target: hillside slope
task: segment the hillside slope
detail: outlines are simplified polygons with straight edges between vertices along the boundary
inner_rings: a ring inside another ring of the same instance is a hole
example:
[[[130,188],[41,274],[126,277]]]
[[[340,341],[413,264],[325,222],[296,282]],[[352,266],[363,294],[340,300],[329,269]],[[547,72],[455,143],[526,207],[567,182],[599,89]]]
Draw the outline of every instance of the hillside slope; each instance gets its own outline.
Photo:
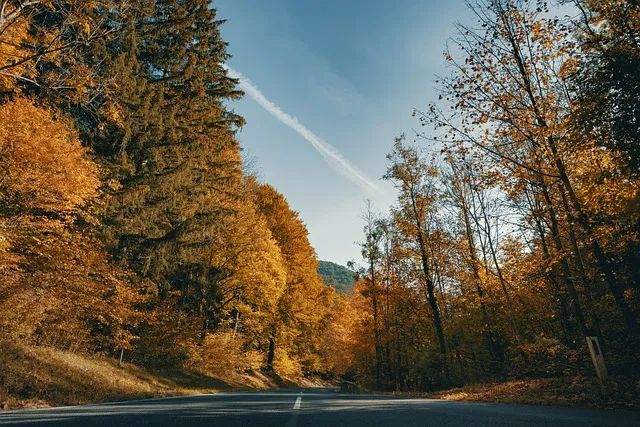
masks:
[[[0,410],[27,407],[42,407],[79,404],[152,397],[183,395],[202,393],[214,393],[224,391],[275,388],[280,386],[294,384],[273,375],[267,375],[260,371],[228,372],[221,378],[206,372],[184,369],[157,371],[148,370],[129,363],[119,364],[117,360],[105,356],[84,354],[47,347],[26,345],[0,339]]]
[[[326,284],[333,286],[339,293],[351,293],[355,282],[356,273],[346,267],[340,265],[329,261],[319,261],[318,272],[322,277]]]

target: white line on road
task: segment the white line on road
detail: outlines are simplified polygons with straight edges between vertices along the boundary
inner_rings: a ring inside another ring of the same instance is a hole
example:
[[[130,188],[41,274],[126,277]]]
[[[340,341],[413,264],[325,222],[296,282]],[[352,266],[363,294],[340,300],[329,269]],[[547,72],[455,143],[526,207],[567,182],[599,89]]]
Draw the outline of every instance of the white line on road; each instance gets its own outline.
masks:
[[[286,425],[286,427],[297,427],[298,420],[298,416],[299,416],[298,412],[294,412],[293,414]],[[301,406],[302,396],[302,392],[300,392],[293,406],[293,410],[299,410]]]

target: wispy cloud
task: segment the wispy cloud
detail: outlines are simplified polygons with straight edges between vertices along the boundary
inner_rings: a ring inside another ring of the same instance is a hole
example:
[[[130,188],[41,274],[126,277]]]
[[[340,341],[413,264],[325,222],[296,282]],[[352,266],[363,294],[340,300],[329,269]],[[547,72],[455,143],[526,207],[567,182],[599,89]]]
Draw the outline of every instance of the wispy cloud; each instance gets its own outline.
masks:
[[[323,158],[332,168],[343,175],[368,192],[375,192],[379,190],[378,185],[349,161],[333,146],[325,141],[303,125],[298,119],[285,112],[277,105],[268,99],[250,80],[240,73],[227,66],[227,71],[231,77],[238,79],[240,88],[253,99],[263,108],[281,122],[302,136]]]

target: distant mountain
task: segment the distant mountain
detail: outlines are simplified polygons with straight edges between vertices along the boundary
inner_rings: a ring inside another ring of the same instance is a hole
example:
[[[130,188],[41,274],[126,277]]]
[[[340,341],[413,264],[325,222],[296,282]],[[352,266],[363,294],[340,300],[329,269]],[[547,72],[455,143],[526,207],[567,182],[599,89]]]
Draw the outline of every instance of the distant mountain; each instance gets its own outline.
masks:
[[[351,293],[355,282],[355,272],[341,265],[327,261],[319,261],[318,273],[322,276],[326,284],[333,286],[339,293]]]

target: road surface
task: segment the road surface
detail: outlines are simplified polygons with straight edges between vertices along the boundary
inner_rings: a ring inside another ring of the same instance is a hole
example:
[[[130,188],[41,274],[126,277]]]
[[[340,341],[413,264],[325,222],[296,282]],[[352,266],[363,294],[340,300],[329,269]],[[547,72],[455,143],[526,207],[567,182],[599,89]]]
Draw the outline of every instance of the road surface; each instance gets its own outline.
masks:
[[[344,394],[332,389],[305,389],[281,391],[229,393],[143,400],[59,408],[0,412],[0,425],[79,426],[196,426],[249,426],[254,427],[269,426],[292,427],[339,426],[461,426],[465,427],[490,426],[640,426],[640,413],[623,411],[601,411],[515,405],[443,401],[439,400],[399,398],[378,395]]]

